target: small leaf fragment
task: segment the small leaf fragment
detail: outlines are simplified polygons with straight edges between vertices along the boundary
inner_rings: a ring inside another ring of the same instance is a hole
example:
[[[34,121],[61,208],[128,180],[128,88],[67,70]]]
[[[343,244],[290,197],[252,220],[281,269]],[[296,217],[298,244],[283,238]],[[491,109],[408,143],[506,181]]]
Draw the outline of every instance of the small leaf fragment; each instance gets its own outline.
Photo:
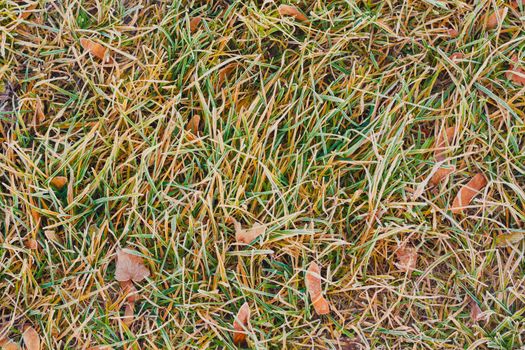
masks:
[[[433,175],[429,182],[432,186],[436,186],[444,180],[452,173],[455,171],[455,166],[450,166],[452,167],[441,167],[438,169],[436,171]]]
[[[476,301],[469,297],[470,301],[469,303],[470,307],[470,317],[473,323],[474,322],[475,323],[481,320],[485,317],[482,311],[478,305]]]
[[[50,182],[53,186],[60,190],[61,189],[66,185],[68,181],[67,177],[63,176],[55,176]]]
[[[266,232],[266,225],[255,224],[251,227],[253,228],[245,229],[242,228],[240,223],[235,220],[234,225],[236,233],[236,242],[241,243],[248,244],[255,240],[258,237]]]
[[[30,326],[26,326],[22,336],[25,346],[27,350],[40,350],[40,338],[38,334],[34,328]]]
[[[10,340],[6,340],[6,341],[1,343],[0,345],[2,350],[19,350],[20,348],[20,346],[16,343]]]
[[[190,23],[190,32],[192,33],[196,32],[199,28],[199,26],[202,20],[202,17],[198,16],[191,19],[189,25]]]
[[[521,232],[511,232],[513,233],[505,234],[499,234],[495,239],[496,246],[501,247],[506,246],[517,243],[522,240],[525,236],[525,233]]]
[[[509,71],[506,73],[506,77],[510,80],[519,85],[525,86],[525,69],[522,68],[518,66],[519,62],[519,59],[517,55],[513,55],[512,60],[515,64],[514,67],[509,67]]]
[[[320,315],[327,314],[330,312],[330,306],[329,302],[325,299],[322,293],[320,270],[319,266],[314,262],[312,262],[309,267],[306,273],[305,280],[305,284],[316,313]]]
[[[189,121],[186,127],[187,130],[192,132],[195,135],[197,135],[199,130],[200,122],[200,115],[196,114],[192,116],[192,117]]]
[[[108,52],[107,48],[100,44],[89,39],[83,38],[81,38],[80,41],[81,46],[92,55],[101,60],[105,63],[111,63],[113,62],[113,58],[108,54]]]
[[[235,330],[233,337],[234,344],[239,345],[245,343],[247,335],[246,331],[250,326],[250,310],[249,305],[246,301],[241,307],[238,312],[233,323],[233,327]]]
[[[218,77],[218,84],[220,87],[229,75],[230,75],[237,65],[235,62],[232,62],[219,70]]]
[[[308,19],[302,12],[295,7],[293,6],[283,4],[279,6],[278,11],[281,16],[290,16],[294,18],[299,21],[307,21]]]
[[[443,161],[447,152],[448,148],[452,143],[456,132],[456,127],[449,127],[442,131],[441,131],[436,140],[434,145],[435,153],[435,157],[437,161]]]
[[[506,8],[503,8],[493,12],[488,16],[486,18],[485,27],[488,29],[495,29],[499,24],[501,20],[502,22],[506,13]]]
[[[487,180],[482,173],[478,173],[465,185],[459,190],[456,196],[450,209],[455,214],[462,212],[470,203],[475,196],[486,186]]]
[[[34,2],[25,9],[19,14],[19,19],[23,19],[24,20],[30,17],[33,12],[37,7],[38,6],[38,2]]]
[[[126,305],[123,319],[123,323],[127,326],[130,327],[132,324],[134,320],[134,303],[132,302],[128,302]]]
[[[416,249],[412,247],[401,247],[396,251],[397,261],[396,266],[403,271],[408,272],[409,274],[413,272],[417,265],[417,258],[418,254]]]
[[[133,250],[127,249],[119,249],[117,252],[117,258],[115,276],[116,281],[123,281],[123,282],[131,280],[135,282],[139,282],[150,275],[150,272],[144,264],[143,259],[139,256],[137,256]]]

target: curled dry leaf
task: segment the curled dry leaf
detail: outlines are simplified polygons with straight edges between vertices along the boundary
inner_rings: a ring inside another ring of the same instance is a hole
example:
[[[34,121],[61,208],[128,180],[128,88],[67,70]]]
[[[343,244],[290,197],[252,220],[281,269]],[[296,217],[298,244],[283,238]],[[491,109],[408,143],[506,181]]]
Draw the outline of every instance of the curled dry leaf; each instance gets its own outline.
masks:
[[[89,39],[81,38],[80,41],[81,46],[92,55],[101,60],[105,63],[113,63],[113,59],[109,54],[107,48],[100,44]]]
[[[130,327],[132,324],[134,320],[134,303],[132,302],[128,302],[126,305],[123,319],[123,323],[127,326]]]
[[[410,273],[416,268],[417,262],[417,258],[418,254],[416,249],[412,247],[401,247],[396,251],[397,261],[396,266],[400,269],[406,272]]]
[[[472,199],[486,186],[487,182],[486,178],[482,173],[478,173],[465,185],[459,190],[453,202],[451,209],[452,213],[458,213],[462,212],[465,207],[469,205]]]
[[[456,127],[448,127],[443,131],[439,134],[435,142],[434,148],[435,150],[435,157],[437,161],[443,161],[447,152],[448,148],[452,143],[456,132]]]
[[[130,281],[139,282],[150,275],[150,271],[146,268],[141,257],[137,256],[133,250],[127,249],[119,249],[117,252],[117,258],[115,276],[115,280],[123,282]]]
[[[234,343],[238,345],[245,343],[247,335],[246,331],[250,326],[250,310],[249,305],[246,301],[239,310],[233,323],[233,327],[235,330],[233,337]]]
[[[237,64],[233,62],[232,62],[219,70],[218,77],[218,84],[219,86],[223,84],[223,83],[226,79],[232,72],[235,68]]]
[[[25,346],[27,350],[40,350],[40,338],[38,334],[34,328],[30,326],[26,326],[22,336]]]
[[[447,178],[451,173],[455,171],[455,167],[453,166],[449,166],[451,167],[442,167],[438,168],[434,174],[432,176],[429,182],[432,186],[436,186],[441,182]]]
[[[30,17],[34,10],[37,8],[38,2],[35,2],[30,5],[24,10],[20,13],[19,18],[24,20]]]
[[[278,11],[281,16],[290,16],[295,18],[296,20],[301,21],[307,21],[308,19],[302,12],[295,7],[294,6],[286,5],[285,6],[284,4],[279,6]]]
[[[189,25],[190,23],[190,30],[192,33],[196,32],[199,28],[199,26],[202,20],[202,17],[198,16],[191,19]]]
[[[305,278],[305,282],[306,288],[309,294],[316,313],[320,315],[327,314],[330,312],[330,307],[329,303],[322,294],[321,278],[320,273],[320,269],[318,265],[314,262],[312,262],[309,267],[306,274]]]
[[[501,247],[510,245],[516,243],[520,241],[525,237],[525,233],[521,232],[512,232],[514,233],[506,234],[499,234],[495,239],[496,246]]]
[[[66,185],[68,181],[67,177],[63,176],[55,176],[50,182],[53,186],[60,190],[61,189]]]
[[[522,68],[518,66],[519,60],[519,59],[517,55],[513,55],[512,60],[515,64],[514,67],[510,67],[509,71],[506,73],[506,77],[510,80],[519,85],[525,86],[525,69]]]
[[[189,121],[186,128],[187,130],[192,132],[195,135],[197,135],[199,130],[200,120],[200,115],[196,114],[192,116],[192,117]]]
[[[234,225],[236,233],[236,241],[239,243],[249,244],[258,237],[266,232],[266,226],[264,225],[255,224],[252,228],[246,229],[241,228],[241,224],[232,218]]]
[[[469,303],[470,307],[470,317],[472,321],[474,323],[479,321],[483,319],[484,317],[482,310],[480,308],[476,302],[476,301],[469,297],[470,301]]]

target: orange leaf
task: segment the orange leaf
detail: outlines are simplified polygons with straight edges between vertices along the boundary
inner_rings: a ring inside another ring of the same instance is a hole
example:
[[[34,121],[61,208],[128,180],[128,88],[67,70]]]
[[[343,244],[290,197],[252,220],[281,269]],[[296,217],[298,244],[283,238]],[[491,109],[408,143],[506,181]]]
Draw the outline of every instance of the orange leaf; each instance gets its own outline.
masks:
[[[525,86],[525,69],[522,68],[518,66],[519,59],[517,55],[513,55],[512,60],[516,63],[514,67],[510,67],[510,70],[506,73],[506,77],[510,80],[511,80],[515,83],[520,85]]]
[[[60,190],[61,189],[66,185],[68,181],[67,177],[61,176],[55,176],[50,182],[53,186]]]
[[[417,258],[418,254],[416,249],[412,247],[401,247],[396,251],[397,261],[396,266],[400,269],[406,272],[410,273],[416,268],[417,262]]]
[[[494,29],[499,26],[500,21],[503,21],[506,10],[505,7],[494,12],[486,18],[486,22],[485,25],[487,29]]]
[[[112,63],[113,61],[112,57],[108,54],[107,53],[107,48],[100,44],[89,39],[81,38],[80,41],[81,46],[92,55],[101,60],[105,63]]]
[[[10,340],[7,340],[7,341],[0,343],[1,349],[4,350],[20,350],[20,348],[18,344]]]
[[[199,28],[200,23],[202,19],[202,17],[198,16],[199,17],[195,17],[190,20],[190,30],[192,33],[196,32]]]
[[[30,17],[33,12],[37,7],[38,3],[36,2],[27,7],[25,10],[20,13],[19,18],[24,20]]]
[[[445,155],[454,138],[456,131],[456,127],[448,127],[437,136],[434,147],[435,151],[435,157],[438,162],[445,160]]]
[[[134,320],[134,303],[132,302],[128,302],[126,305],[125,311],[123,319],[123,323],[129,327],[131,326]]]
[[[26,326],[24,332],[22,336],[25,346],[27,350],[40,350],[40,338],[38,334],[34,328],[30,326]]]
[[[266,226],[257,224],[248,229],[242,229],[241,224],[235,220],[234,225],[236,233],[236,241],[240,243],[249,244],[259,236],[266,232]]]
[[[218,85],[222,85],[222,84],[235,68],[237,64],[233,62],[220,69],[219,71]]]
[[[186,129],[190,131],[195,135],[197,135],[199,130],[200,118],[200,116],[196,114],[189,120],[189,121],[186,127]]]
[[[286,5],[285,6],[284,4],[279,6],[278,11],[281,16],[291,16],[295,18],[296,20],[301,21],[307,21],[308,19],[302,12],[295,7],[294,6]]]
[[[448,177],[451,173],[455,171],[455,167],[453,166],[451,167],[442,167],[436,170],[429,182],[432,186],[436,186],[442,181]]]
[[[451,209],[452,213],[458,213],[462,212],[465,207],[469,205],[471,201],[479,192],[482,189],[486,186],[487,182],[486,178],[482,173],[478,173],[465,185],[458,191],[457,195],[454,200]]]
[[[36,101],[35,108],[35,122],[37,123],[41,123],[45,120],[44,107],[42,102],[40,98],[38,97]]]
[[[234,344],[238,345],[243,344],[246,340],[247,335],[246,331],[250,326],[250,310],[249,305],[246,301],[240,308],[236,317],[233,324],[233,327],[235,330],[233,337]]]
[[[117,258],[115,276],[115,280],[124,282],[131,280],[135,282],[139,282],[150,275],[150,271],[144,266],[143,259],[135,254],[134,250],[124,249],[119,249],[117,252]]]
[[[320,315],[327,314],[330,312],[330,306],[328,301],[323,297],[322,292],[321,280],[320,273],[320,269],[318,265],[314,262],[312,262],[309,267],[306,274],[305,278],[305,282],[306,288],[309,294],[316,313]]]
[[[453,38],[457,38],[459,35],[459,31],[453,28],[451,28],[447,30],[447,34],[451,37]]]

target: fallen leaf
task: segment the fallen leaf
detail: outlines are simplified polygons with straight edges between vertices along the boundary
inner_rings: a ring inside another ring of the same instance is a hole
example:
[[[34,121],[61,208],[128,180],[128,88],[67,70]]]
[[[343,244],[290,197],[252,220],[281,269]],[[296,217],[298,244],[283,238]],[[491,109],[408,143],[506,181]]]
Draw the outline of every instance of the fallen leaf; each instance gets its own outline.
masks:
[[[35,107],[35,111],[34,115],[35,119],[35,123],[38,124],[42,123],[45,119],[44,108],[43,104],[40,98],[38,97],[36,100]]]
[[[233,327],[235,330],[233,337],[234,344],[239,345],[245,343],[247,335],[246,331],[250,326],[250,310],[249,305],[246,301],[241,307],[238,312],[233,323]]]
[[[451,28],[447,30],[447,34],[451,37],[453,38],[457,38],[459,35],[459,31],[453,28]]]
[[[20,348],[18,344],[10,340],[6,340],[6,341],[0,344],[2,350],[19,350]]]
[[[105,63],[111,63],[113,62],[113,58],[108,54],[108,52],[107,48],[100,44],[89,39],[81,38],[80,41],[81,46],[92,55],[101,60]]]
[[[196,114],[192,116],[192,117],[189,121],[186,127],[186,129],[190,131],[195,135],[197,135],[199,130],[200,120],[200,115]]]
[[[129,302],[133,303],[139,300],[140,299],[140,295],[137,290],[133,284],[134,283],[130,280],[131,281],[121,281],[120,284],[124,294],[126,295],[126,300]]]
[[[479,321],[483,319],[484,317],[482,310],[480,308],[477,303],[473,299],[469,297],[470,301],[469,303],[470,305],[470,317],[471,319],[474,323]]]
[[[521,232],[512,232],[514,233],[506,234],[499,234],[495,239],[496,246],[500,247],[505,246],[507,246],[516,243],[520,241],[525,237],[525,233]]]
[[[199,17],[195,17],[190,20],[190,30],[192,33],[196,32],[199,28],[199,26],[202,20],[202,17],[198,16]]]
[[[403,271],[410,273],[416,268],[417,262],[417,258],[418,254],[416,249],[412,247],[401,247],[396,251],[397,261],[396,266]]]
[[[126,305],[123,319],[123,323],[129,327],[131,326],[134,320],[134,303],[132,302],[128,302]]]
[[[237,64],[233,62],[220,69],[218,75],[218,84],[219,86],[222,85],[222,84],[235,68]]]
[[[30,238],[26,240],[25,243],[26,248],[33,250],[37,250],[38,248],[38,242],[34,239]]]
[[[46,238],[47,239],[51,241],[58,242],[56,243],[61,243],[61,239],[60,238],[56,233],[54,230],[46,230],[45,229],[44,234]]]
[[[235,220],[234,225],[236,233],[236,241],[240,243],[249,244],[259,236],[266,232],[266,226],[258,224],[253,225],[252,228],[246,229],[242,229],[241,224]]]
[[[19,18],[24,20],[30,17],[33,12],[37,7],[38,3],[36,2],[30,5],[24,10],[20,13]]]
[[[302,12],[295,7],[294,6],[286,5],[285,6],[284,4],[279,6],[278,11],[281,16],[290,16],[295,18],[296,20],[301,21],[307,21],[308,19]]]
[[[464,54],[460,52],[455,52],[457,53],[453,53],[450,57],[450,60],[455,61],[453,62],[460,60],[464,58]]]
[[[66,185],[68,181],[67,177],[63,176],[55,176],[50,182],[53,186],[60,190],[61,189]]]
[[[447,178],[451,173],[455,171],[455,167],[453,166],[449,166],[451,167],[442,167],[438,168],[431,178],[429,182],[432,186],[436,186],[441,182]]]
[[[482,173],[478,173],[465,185],[459,190],[453,202],[451,209],[452,213],[458,213],[462,212],[465,207],[469,205],[472,199],[487,185],[487,181],[485,177]]]
[[[518,66],[519,63],[519,59],[517,55],[513,55],[512,60],[515,64],[514,67],[510,67],[508,72],[506,73],[506,77],[510,80],[511,80],[515,83],[520,85],[525,86],[525,69],[522,68]]]
[[[30,326],[26,326],[24,332],[22,336],[25,346],[27,350],[40,350],[40,338],[38,334],[34,328]]]
[[[495,29],[499,24],[501,20],[502,22],[506,13],[506,8],[503,8],[493,12],[486,18],[485,27],[488,29]]]
[[[437,136],[434,147],[435,151],[435,157],[437,161],[443,161],[448,150],[448,147],[452,144],[456,131],[456,127],[448,127]]]
[[[124,282],[131,280],[135,282],[139,282],[150,275],[150,271],[146,268],[141,257],[137,256],[133,250],[127,249],[119,249],[117,252],[117,258],[115,276],[115,280]]]
[[[309,267],[306,274],[305,279],[305,284],[316,313],[320,315],[327,314],[330,312],[330,306],[328,301],[323,297],[322,292],[320,269],[318,265],[314,262],[312,262]]]

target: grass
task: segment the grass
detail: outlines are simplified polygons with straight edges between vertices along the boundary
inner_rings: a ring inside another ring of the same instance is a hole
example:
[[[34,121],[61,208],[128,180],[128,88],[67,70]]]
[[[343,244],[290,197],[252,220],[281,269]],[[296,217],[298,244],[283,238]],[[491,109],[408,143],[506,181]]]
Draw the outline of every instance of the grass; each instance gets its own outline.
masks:
[[[525,347],[525,241],[497,248],[493,240],[500,233],[525,232],[525,89],[506,78],[513,53],[525,58],[524,8],[511,9],[505,1],[426,0],[422,1],[371,1],[349,0],[289,2],[308,16],[307,23],[278,15],[279,1],[237,1],[39,0],[33,9],[20,1],[0,0],[0,142],[0,335],[18,342],[24,325],[35,327],[46,349],[85,349],[97,345],[109,345],[116,349],[234,349],[232,321],[242,303],[248,302],[252,315],[247,347],[261,349],[517,349]],[[141,254],[152,275],[137,285],[141,296],[135,307],[135,320],[129,328],[122,321],[126,298],[114,277],[116,249],[127,246]],[[441,129],[457,125],[458,132],[445,161],[457,168],[448,180],[413,200],[412,194],[435,166],[433,143]],[[328,316],[316,316],[304,284],[305,271],[312,260],[321,266],[324,294],[333,307]],[[464,214],[454,215],[448,210],[458,189],[479,171],[485,174],[489,183]],[[267,232],[248,246],[236,244],[231,216],[244,226],[267,224]],[[404,244],[418,248],[417,267],[412,274],[400,270],[396,264],[396,249]],[[80,47],[79,38],[89,38],[106,46],[117,64],[107,66]],[[485,28],[484,17],[498,9],[508,10],[497,29]],[[471,299],[486,315],[476,323],[471,316]],[[55,176],[66,176],[69,182],[61,190],[49,184]],[[198,114],[201,128],[196,135],[185,126]],[[190,32],[190,19],[202,16],[197,31]],[[464,55],[460,60],[449,59],[457,51]],[[460,33],[455,39],[447,30],[452,28]]]

